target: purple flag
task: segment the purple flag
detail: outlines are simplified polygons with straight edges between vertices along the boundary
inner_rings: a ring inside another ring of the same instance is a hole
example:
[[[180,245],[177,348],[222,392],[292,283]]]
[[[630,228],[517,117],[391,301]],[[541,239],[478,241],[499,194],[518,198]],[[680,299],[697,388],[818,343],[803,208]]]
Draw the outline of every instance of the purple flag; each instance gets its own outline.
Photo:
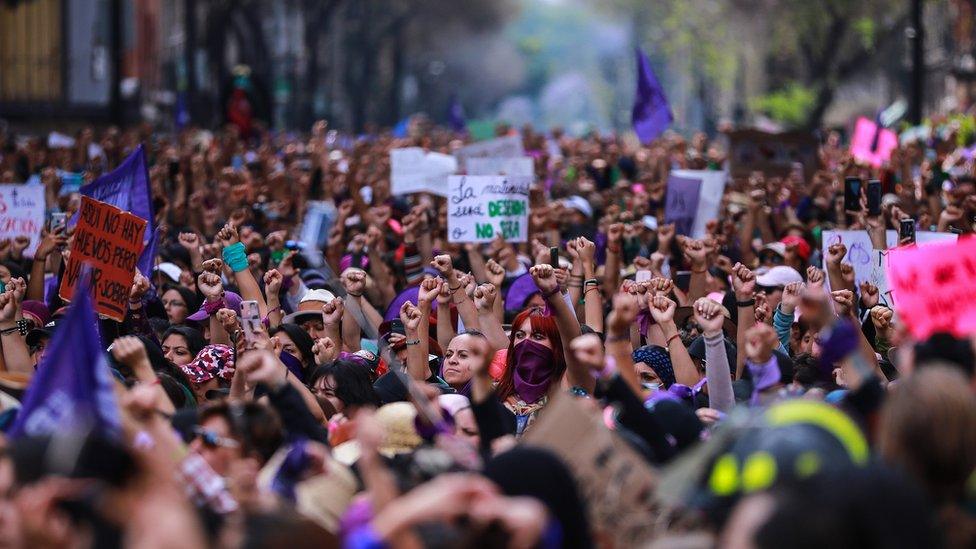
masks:
[[[681,235],[690,236],[694,227],[695,219],[698,210],[699,200],[702,183],[699,179],[671,175],[668,180],[665,207],[665,223],[675,223],[675,233]]]
[[[637,89],[632,114],[632,121],[635,132],[642,143],[647,144],[666,130],[674,120],[663,89],[653,71],[647,58],[638,47],[636,51],[637,67]]]
[[[121,435],[121,424],[112,384],[112,378],[97,330],[97,323],[87,283],[81,282],[75,293],[75,298],[64,318],[59,323],[45,356],[29,384],[20,410],[8,434],[10,438],[25,436],[39,436],[62,433],[82,434],[94,430],[115,439]]]
[[[154,217],[149,178],[144,149],[141,145],[113,171],[100,177],[91,183],[80,188],[81,194],[112,205],[136,215],[148,221],[144,237],[145,248],[140,256],[137,266],[144,275],[151,276],[156,246],[148,241],[155,233]]]
[[[463,107],[460,102],[457,94],[453,94],[451,100],[448,113],[448,121],[451,128],[456,132],[460,133],[466,131],[466,124]]]

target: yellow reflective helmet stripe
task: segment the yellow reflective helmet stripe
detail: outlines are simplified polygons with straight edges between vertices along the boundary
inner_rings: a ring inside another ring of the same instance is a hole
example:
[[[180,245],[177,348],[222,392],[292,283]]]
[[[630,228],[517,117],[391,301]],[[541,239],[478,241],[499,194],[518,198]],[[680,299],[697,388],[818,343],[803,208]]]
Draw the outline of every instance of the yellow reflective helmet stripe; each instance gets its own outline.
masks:
[[[865,465],[869,457],[869,446],[860,429],[848,416],[839,410],[829,405],[807,400],[793,400],[772,407],[766,413],[766,417],[770,426],[781,426],[800,423],[810,424],[823,428],[832,434],[842,443],[853,462],[859,465]]]

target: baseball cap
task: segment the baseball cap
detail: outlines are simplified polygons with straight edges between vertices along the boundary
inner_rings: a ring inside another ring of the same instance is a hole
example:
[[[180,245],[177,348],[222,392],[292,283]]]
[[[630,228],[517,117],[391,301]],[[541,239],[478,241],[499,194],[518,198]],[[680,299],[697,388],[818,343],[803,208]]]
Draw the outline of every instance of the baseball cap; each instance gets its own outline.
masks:
[[[783,287],[790,283],[803,281],[802,275],[793,268],[788,266],[774,266],[766,272],[756,277],[756,285],[763,287]],[[786,246],[780,242],[781,245]]]
[[[182,272],[181,268],[175,264],[170,262],[164,262],[156,266],[155,270],[161,272],[174,282],[179,282],[180,276]]]
[[[799,236],[792,235],[784,237],[780,242],[784,245],[784,252],[785,254],[785,249],[791,246],[795,246],[797,254],[804,262],[808,260],[811,252],[811,248],[808,242]]]
[[[574,195],[563,200],[563,205],[568,208],[573,209],[581,213],[588,218],[592,218],[593,214],[592,206],[590,204],[586,199],[578,195]]]
[[[309,289],[302,298],[296,311],[284,317],[283,323],[290,323],[299,324],[308,320],[316,318],[321,318],[321,309],[324,304],[330,302],[336,298],[332,292],[324,289]]]

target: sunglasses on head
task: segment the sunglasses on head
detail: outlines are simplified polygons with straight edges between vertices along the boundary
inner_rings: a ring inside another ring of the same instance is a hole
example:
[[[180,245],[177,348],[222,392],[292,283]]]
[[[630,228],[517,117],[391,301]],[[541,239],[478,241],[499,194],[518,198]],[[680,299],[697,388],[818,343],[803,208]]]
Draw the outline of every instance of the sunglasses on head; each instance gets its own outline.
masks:
[[[240,443],[233,439],[220,436],[213,432],[199,427],[194,428],[194,433],[203,443],[206,447],[214,449],[219,447],[234,448],[240,447]]]

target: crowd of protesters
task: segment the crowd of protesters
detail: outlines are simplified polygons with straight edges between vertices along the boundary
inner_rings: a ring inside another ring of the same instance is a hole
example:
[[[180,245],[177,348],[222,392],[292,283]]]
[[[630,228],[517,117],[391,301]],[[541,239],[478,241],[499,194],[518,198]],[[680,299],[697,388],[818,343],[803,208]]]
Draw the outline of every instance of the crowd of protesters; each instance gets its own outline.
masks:
[[[0,456],[0,541],[10,547],[158,546],[163,547],[581,547],[613,545],[574,469],[554,452],[528,442],[554,402],[567,399],[591,412],[645,462],[669,495],[646,494],[653,533],[641,542],[661,547],[976,547],[976,341],[940,333],[918,342],[870,283],[856,284],[843,243],[819,252],[824,229],[864,230],[876,248],[885,249],[885,231],[911,218],[919,229],[969,235],[976,215],[976,166],[951,125],[935,121],[928,137],[901,144],[880,169],[857,164],[836,134],[824,135],[815,174],[730,176],[719,212],[701,239],[684,237],[663,221],[666,184],[672,168],[723,170],[728,164],[722,137],[665,135],[649,145],[598,135],[580,137],[501,127],[499,133],[519,134],[535,168],[527,243],[452,244],[447,237],[446,199],[430,194],[392,195],[389,150],[410,145],[450,154],[469,138],[419,121],[404,138],[385,133],[348,137],[318,122],[307,136],[189,130],[166,136],[146,127],[78,132],[74,148],[48,148],[42,139],[0,135],[0,182],[43,185],[49,212],[77,212],[80,194],[62,191],[63,173],[82,173],[86,183],[113,169],[140,144],[146,146],[157,240],[154,271],[135,274],[123,322],[98,321],[122,429],[116,437],[97,429],[6,438]],[[28,238],[0,241],[1,427],[8,432],[71,309],[56,291],[72,241],[71,228],[45,229],[33,256],[27,256]],[[880,180],[884,190],[881,215],[844,209],[844,180],[852,176]],[[334,219],[320,247],[299,237],[311,201],[333,204]],[[241,302],[256,302],[261,323],[243,317]]]

